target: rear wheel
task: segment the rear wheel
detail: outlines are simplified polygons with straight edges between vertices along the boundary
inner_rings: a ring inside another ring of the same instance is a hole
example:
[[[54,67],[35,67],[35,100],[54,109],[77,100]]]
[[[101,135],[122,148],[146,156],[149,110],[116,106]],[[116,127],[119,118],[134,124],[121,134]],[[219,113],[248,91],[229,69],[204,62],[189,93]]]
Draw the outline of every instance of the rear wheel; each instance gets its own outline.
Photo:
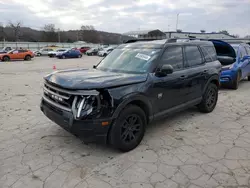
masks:
[[[144,112],[140,107],[133,105],[129,105],[120,113],[118,117],[113,123],[111,129],[109,133],[109,143],[114,147],[120,150],[125,152],[129,151],[133,149],[139,145],[143,137],[145,132],[146,122],[146,117]]]
[[[82,57],[81,53],[79,56],[78,54],[78,58],[81,58]]]
[[[66,58],[63,54],[62,57],[62,59],[65,59]]]
[[[31,60],[31,56],[30,55],[26,55],[24,59],[24,60],[29,61]]]
[[[235,90],[237,90],[239,86],[239,84],[241,77],[241,73],[239,72],[237,72],[237,75],[235,81],[234,79],[231,87],[231,88]]]
[[[202,99],[201,103],[198,105],[198,109],[202,112],[205,113],[209,113],[213,111],[217,103],[218,97],[218,88],[214,83],[210,83],[207,87]]]
[[[8,56],[4,56],[3,59],[3,61],[10,61],[10,58]]]

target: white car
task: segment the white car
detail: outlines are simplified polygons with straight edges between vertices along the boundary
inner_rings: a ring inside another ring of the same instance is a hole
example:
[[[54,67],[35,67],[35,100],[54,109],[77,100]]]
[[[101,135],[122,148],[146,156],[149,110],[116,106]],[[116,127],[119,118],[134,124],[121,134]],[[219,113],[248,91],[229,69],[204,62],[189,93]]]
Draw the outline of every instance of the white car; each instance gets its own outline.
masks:
[[[37,56],[48,55],[49,51],[50,52],[55,50],[51,48],[43,48],[39,50],[34,52],[35,55]]]
[[[111,48],[105,48],[102,50],[98,52],[98,55],[102,57],[104,57],[108,55],[112,50],[113,52],[113,48],[109,47]]]
[[[51,57],[56,57],[56,55],[58,55],[62,53],[67,51],[69,49],[57,49],[56,51],[52,51],[48,52],[48,56]]]

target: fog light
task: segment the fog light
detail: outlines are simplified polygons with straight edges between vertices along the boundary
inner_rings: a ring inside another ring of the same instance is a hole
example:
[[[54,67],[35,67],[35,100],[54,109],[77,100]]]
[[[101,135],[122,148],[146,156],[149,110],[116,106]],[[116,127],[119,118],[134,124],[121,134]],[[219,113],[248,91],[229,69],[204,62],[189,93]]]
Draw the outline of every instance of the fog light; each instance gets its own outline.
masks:
[[[102,122],[102,126],[106,126],[109,125],[109,122]]]

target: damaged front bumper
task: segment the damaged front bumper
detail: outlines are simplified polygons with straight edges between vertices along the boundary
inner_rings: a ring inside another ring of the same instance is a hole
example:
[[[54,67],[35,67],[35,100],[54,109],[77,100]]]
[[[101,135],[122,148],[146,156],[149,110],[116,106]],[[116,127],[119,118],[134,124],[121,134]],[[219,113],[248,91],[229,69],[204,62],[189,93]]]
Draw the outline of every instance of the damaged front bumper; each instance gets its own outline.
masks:
[[[80,137],[85,142],[94,142],[106,144],[107,140],[107,136],[112,119],[107,116],[101,116],[102,111],[101,106],[102,106],[100,97],[98,91],[88,91],[84,92],[74,91],[70,91],[58,88],[47,83],[45,83],[44,90],[44,94],[42,98],[40,107],[42,112],[51,120],[69,132],[75,135]]]

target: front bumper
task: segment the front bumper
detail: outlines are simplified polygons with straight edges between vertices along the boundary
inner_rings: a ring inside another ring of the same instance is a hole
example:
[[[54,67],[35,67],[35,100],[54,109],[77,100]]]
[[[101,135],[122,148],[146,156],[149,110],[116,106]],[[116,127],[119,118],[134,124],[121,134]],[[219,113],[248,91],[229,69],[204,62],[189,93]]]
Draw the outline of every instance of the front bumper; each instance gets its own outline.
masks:
[[[223,86],[225,84],[229,85],[227,84],[232,84],[234,80],[235,78],[236,80],[236,72],[232,70],[223,70],[220,77],[220,82]]]
[[[75,120],[72,112],[69,112],[58,108],[48,103],[44,100],[42,99],[40,107],[42,112],[51,120],[63,128],[67,131],[75,135],[80,137],[84,142],[94,142],[102,144],[106,144],[107,142],[107,137],[109,129],[111,122],[111,118],[104,119],[82,120]],[[102,126],[102,122],[109,122],[107,126]]]

